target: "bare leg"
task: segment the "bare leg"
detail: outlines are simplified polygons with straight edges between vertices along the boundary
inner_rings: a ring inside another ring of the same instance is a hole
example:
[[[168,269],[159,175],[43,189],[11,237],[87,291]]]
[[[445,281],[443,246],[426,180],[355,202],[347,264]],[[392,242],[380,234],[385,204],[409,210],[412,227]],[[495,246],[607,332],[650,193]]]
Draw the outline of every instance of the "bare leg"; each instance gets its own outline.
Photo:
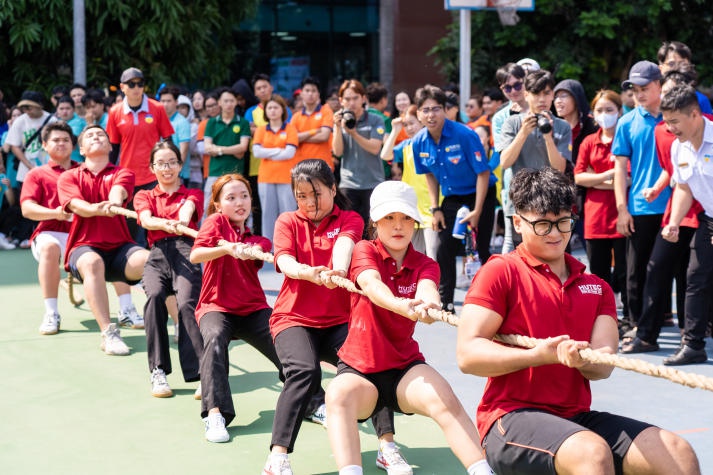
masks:
[[[39,254],[38,276],[43,298],[57,298],[60,279],[60,271],[59,267],[60,257],[60,247],[55,244],[51,244],[47,243],[41,247]]]
[[[695,453],[687,441],[671,432],[655,427],[651,427],[640,433],[634,440],[624,459],[624,474],[679,475],[697,475],[701,473],[699,463]]]
[[[326,393],[326,403],[328,424],[327,429],[332,449],[338,469],[351,465],[362,466],[361,460],[360,443],[357,420],[368,418],[374,410],[378,395],[376,387],[365,379],[354,374],[339,374],[330,384]]]
[[[565,475],[612,475],[616,472],[611,449],[603,438],[593,432],[584,430],[576,433],[566,439],[557,451],[555,457],[555,467],[558,474]]]

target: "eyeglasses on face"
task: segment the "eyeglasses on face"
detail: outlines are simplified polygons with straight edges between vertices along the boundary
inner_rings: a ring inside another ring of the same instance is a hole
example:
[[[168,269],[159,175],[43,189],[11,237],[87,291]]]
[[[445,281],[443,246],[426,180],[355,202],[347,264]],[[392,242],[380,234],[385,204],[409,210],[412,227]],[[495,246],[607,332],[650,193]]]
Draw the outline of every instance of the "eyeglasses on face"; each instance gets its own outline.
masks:
[[[137,87],[142,88],[143,88],[145,84],[144,81],[130,81],[126,83],[128,87],[132,89]]]
[[[558,220],[554,221],[543,219],[531,221],[519,214],[518,215],[519,217],[532,226],[534,233],[538,236],[544,236],[551,233],[553,226],[555,226],[560,233],[571,233],[576,222],[575,218],[571,216],[562,218]]]
[[[443,109],[443,107],[441,106],[435,106],[431,107],[425,107],[420,109],[421,113],[425,115],[427,115],[431,113],[436,114],[440,113]]]
[[[523,86],[523,81],[519,81],[511,85],[510,84],[506,84],[502,86],[501,87],[504,92],[509,94],[510,93],[514,90],[516,91],[520,91],[521,90]]]
[[[157,170],[166,170],[177,167],[181,164],[179,162],[175,160],[170,160],[172,161],[164,162],[154,162],[153,164],[153,168]]]

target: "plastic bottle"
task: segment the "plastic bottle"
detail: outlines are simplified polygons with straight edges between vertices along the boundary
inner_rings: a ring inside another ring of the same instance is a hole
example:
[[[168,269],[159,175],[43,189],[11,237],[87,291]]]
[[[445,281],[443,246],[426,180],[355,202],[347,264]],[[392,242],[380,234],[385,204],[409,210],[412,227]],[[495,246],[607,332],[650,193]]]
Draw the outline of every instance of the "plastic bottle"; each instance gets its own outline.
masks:
[[[455,221],[452,233],[453,238],[463,240],[466,234],[468,223],[459,223],[470,213],[470,209],[464,204],[457,212]]]

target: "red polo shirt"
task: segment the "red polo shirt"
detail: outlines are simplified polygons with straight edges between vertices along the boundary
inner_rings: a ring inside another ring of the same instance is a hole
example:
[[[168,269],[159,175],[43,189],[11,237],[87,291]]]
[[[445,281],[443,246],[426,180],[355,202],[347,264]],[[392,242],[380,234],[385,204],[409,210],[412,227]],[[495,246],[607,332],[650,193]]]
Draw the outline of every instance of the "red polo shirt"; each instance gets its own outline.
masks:
[[[66,211],[69,202],[73,199],[80,199],[90,203],[97,203],[108,200],[111,188],[116,185],[122,186],[127,192],[128,197],[125,203],[130,200],[134,189],[134,174],[129,170],[118,167],[110,163],[96,175],[89,171],[84,163],[61,174],[58,181],[58,192],[60,203]],[[75,215],[69,233],[65,258],[65,269],[68,270],[68,258],[74,248],[83,245],[88,245],[103,250],[111,250],[133,241],[129,233],[125,217],[118,215],[112,217],[104,216],[98,216],[87,218]]]
[[[668,172],[669,176],[673,176],[673,167],[671,159],[671,147],[676,138],[667,128],[665,122],[661,122],[656,126],[654,131],[656,148],[659,163],[666,172]],[[680,224],[682,226],[694,228],[698,228],[699,223],[697,215],[704,209],[695,198],[689,210],[684,217]],[[669,223],[671,212],[672,194],[668,201],[662,220],[661,226],[664,227]],[[708,119],[713,120],[713,116],[705,114]]]
[[[541,339],[567,334],[574,340],[589,341],[595,320],[601,315],[607,315],[616,321],[616,309],[612,290],[605,281],[594,275],[584,273],[585,265],[565,253],[566,264],[571,274],[563,285],[549,266],[538,261],[521,245],[512,253],[493,256],[480,270],[465,297],[464,304],[475,304],[489,309],[499,314],[504,319],[497,333],[522,335]],[[590,410],[591,396],[589,381],[576,369],[559,364],[551,364],[522,370],[488,379],[478,410],[476,419],[481,442],[495,421],[504,414],[523,408],[532,408],[546,411],[565,418]]]
[[[157,185],[153,190],[140,190],[134,198],[134,207],[140,219],[141,213],[146,210],[150,211],[152,216],[172,220],[178,220],[180,209],[186,201],[190,201],[194,203],[195,207],[195,211],[188,226],[192,229],[198,230],[198,225],[203,213],[203,195],[202,191],[195,189],[189,189],[183,186],[171,194],[166,193]],[[160,230],[148,230],[147,237],[149,246],[162,239],[176,235]]]
[[[241,316],[247,316],[255,312],[269,307],[258,277],[258,270],[264,265],[262,260],[243,260],[227,255],[205,263],[201,291],[195,314],[198,321],[208,312],[215,311],[229,313]],[[221,239],[231,242],[240,242],[254,245],[258,243],[266,253],[271,250],[271,243],[267,238],[252,235],[247,228],[243,234],[230,223],[229,219],[220,213],[215,213],[205,218],[194,244],[193,249],[201,247],[215,247]]]
[[[357,242],[361,239],[364,223],[360,216],[354,211],[342,211],[335,205],[331,214],[323,219],[318,227],[307,217],[299,211],[282,213],[277,220],[274,233],[275,261],[284,254],[294,257],[299,263],[315,266],[332,267],[332,251],[338,237],[345,236]],[[331,290],[304,280],[285,278],[275,304],[270,321],[271,332],[274,337],[282,331],[293,326],[302,326],[316,328],[326,328],[348,322],[350,311],[350,297],[346,290],[339,288]],[[276,270],[280,270],[276,263]]]
[[[109,112],[107,124],[107,132],[111,144],[120,144],[120,166],[133,171],[136,176],[136,187],[155,181],[155,176],[149,168],[150,153],[155,144],[162,138],[168,138],[173,135],[174,130],[162,104],[144,95],[143,102],[138,112],[133,112],[126,101],[113,106]]]
[[[352,311],[348,335],[338,354],[342,361],[363,373],[374,373],[392,369],[402,369],[415,361],[425,361],[417,343],[413,338],[416,322],[373,304],[368,297],[352,293]],[[364,271],[372,269],[378,271],[382,280],[397,298],[415,298],[417,284],[425,278],[439,284],[440,274],[438,264],[426,256],[414,250],[410,244],[401,269],[396,272],[396,263],[378,239],[374,241],[362,241],[357,244],[353,252],[350,273],[350,279],[356,282],[358,276]]]
[[[622,238],[625,237],[616,231],[616,224],[618,215],[616,205],[614,190],[602,190],[594,188],[587,188],[584,206],[584,233],[586,239],[597,239]],[[574,170],[574,175],[585,172],[602,173],[614,168],[615,162],[611,150],[612,143],[605,144],[601,140],[601,130],[585,137],[580,146]]]
[[[57,185],[59,177],[65,170],[58,164],[51,159],[47,164],[31,169],[26,176],[22,188],[20,203],[29,200],[47,208],[54,209],[60,206],[60,200],[58,194]],[[71,221],[62,221],[51,219],[53,220],[42,220],[38,224],[30,239],[32,241],[39,233],[50,231],[68,233],[71,226]],[[79,166],[77,162],[71,161],[70,166],[70,170]]]
[[[328,129],[331,135],[333,124],[333,112],[327,103],[323,105],[318,105],[311,114],[307,114],[304,107],[293,115],[290,123],[294,125],[296,129],[299,133],[309,131],[320,131],[322,127]],[[300,143],[297,149],[296,154],[297,163],[307,159],[322,159],[334,170],[333,158],[331,148],[331,137],[323,143],[316,143],[304,142]]]

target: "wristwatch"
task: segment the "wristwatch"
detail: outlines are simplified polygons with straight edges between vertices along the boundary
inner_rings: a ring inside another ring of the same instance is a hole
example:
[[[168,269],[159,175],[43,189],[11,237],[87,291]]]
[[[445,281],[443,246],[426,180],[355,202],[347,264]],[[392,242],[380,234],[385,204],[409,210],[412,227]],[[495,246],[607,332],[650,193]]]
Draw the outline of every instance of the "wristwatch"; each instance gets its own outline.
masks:
[[[435,213],[437,211],[442,211],[441,207],[431,207],[430,210],[431,214]]]

